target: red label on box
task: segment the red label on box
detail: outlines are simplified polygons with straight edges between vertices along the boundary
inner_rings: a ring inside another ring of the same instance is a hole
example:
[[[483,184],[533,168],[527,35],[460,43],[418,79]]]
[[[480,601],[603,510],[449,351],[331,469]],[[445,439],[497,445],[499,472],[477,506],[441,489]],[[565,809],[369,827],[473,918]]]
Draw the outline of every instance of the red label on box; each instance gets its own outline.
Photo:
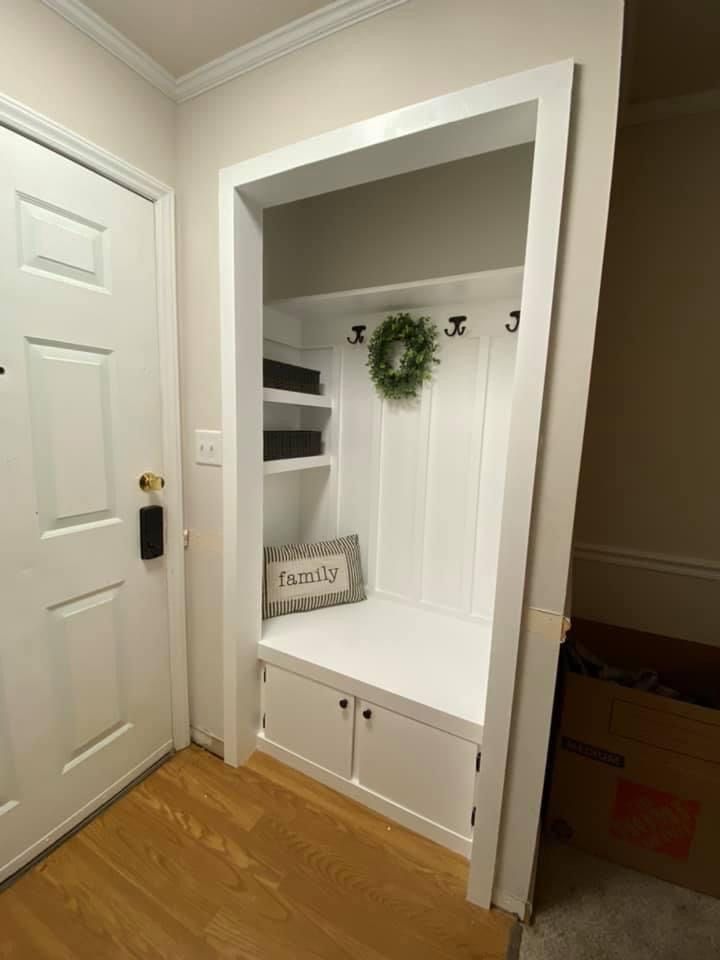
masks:
[[[699,802],[685,799],[669,793],[618,777],[614,807],[611,816],[610,832],[613,837],[666,855],[678,860],[688,860],[701,806]]]

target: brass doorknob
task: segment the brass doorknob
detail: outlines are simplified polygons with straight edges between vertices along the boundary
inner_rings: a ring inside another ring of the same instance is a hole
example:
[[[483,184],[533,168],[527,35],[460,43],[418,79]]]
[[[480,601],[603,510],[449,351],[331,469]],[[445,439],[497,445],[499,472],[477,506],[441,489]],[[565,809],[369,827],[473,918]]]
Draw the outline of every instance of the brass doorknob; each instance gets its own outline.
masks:
[[[152,492],[161,491],[165,485],[165,481],[163,477],[150,472],[144,472],[139,479],[139,485],[141,490],[145,492]]]

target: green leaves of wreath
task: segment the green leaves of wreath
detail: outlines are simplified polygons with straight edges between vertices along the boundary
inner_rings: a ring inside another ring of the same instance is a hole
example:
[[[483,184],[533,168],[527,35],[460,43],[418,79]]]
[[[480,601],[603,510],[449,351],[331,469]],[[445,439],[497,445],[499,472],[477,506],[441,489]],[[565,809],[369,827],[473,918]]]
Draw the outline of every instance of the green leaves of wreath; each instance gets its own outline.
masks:
[[[408,313],[396,313],[388,316],[376,329],[370,338],[368,366],[371,378],[381,396],[390,399],[414,398],[423,384],[431,379],[433,366],[440,362],[436,357],[438,334],[437,329],[429,317],[414,318]],[[398,363],[393,364],[394,347],[399,342],[405,346]]]

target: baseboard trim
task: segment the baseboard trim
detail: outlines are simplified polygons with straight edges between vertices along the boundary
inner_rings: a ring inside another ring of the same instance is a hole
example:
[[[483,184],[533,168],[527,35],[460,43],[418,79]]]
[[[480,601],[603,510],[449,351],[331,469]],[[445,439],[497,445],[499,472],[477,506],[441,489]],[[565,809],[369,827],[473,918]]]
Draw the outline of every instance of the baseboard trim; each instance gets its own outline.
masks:
[[[452,831],[370,791],[354,781],[350,781],[295,754],[259,734],[257,738],[257,749],[267,754],[359,803],[411,830],[469,859],[472,846],[471,839],[460,836]]]
[[[492,898],[493,906],[497,907],[517,917],[523,923],[528,923],[532,915],[532,904],[514,895],[501,890],[494,890]]]
[[[190,733],[192,742],[202,747],[222,759],[224,759],[224,741],[210,732],[198,727],[191,727]]]
[[[574,547],[574,559],[583,561],[603,563],[611,565],[642,569],[647,571],[669,575],[690,577],[698,579],[716,581],[720,580],[720,561],[642,551],[635,549],[585,543],[576,543]]]

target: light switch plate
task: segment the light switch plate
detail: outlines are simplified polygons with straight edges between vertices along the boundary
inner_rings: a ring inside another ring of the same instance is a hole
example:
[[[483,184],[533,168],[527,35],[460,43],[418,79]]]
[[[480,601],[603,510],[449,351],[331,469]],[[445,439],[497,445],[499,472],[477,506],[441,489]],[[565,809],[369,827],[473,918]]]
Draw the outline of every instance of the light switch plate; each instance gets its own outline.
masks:
[[[222,436],[221,431],[215,430],[198,430],[195,430],[195,462],[198,464],[222,466]]]

